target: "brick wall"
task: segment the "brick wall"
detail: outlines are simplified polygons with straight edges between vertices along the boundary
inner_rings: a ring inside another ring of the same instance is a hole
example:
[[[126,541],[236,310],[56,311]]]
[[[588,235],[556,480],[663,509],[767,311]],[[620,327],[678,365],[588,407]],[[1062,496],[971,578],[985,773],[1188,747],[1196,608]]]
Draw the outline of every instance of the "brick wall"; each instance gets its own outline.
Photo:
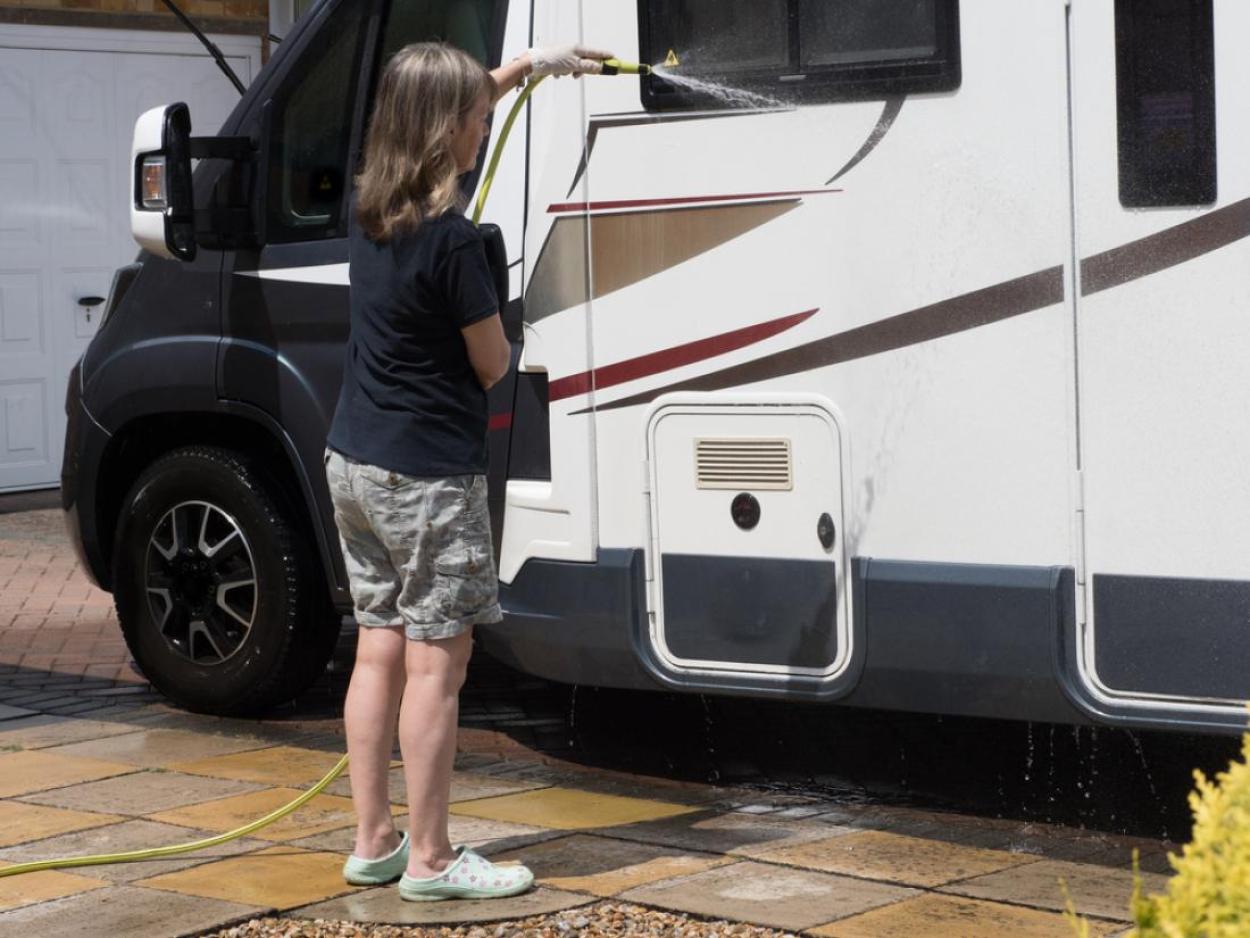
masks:
[[[121,29],[142,29],[182,31],[182,27],[160,0],[0,0],[0,23],[18,23],[36,25],[56,25]],[[176,5],[205,32],[263,35],[268,31],[268,0],[175,0]]]

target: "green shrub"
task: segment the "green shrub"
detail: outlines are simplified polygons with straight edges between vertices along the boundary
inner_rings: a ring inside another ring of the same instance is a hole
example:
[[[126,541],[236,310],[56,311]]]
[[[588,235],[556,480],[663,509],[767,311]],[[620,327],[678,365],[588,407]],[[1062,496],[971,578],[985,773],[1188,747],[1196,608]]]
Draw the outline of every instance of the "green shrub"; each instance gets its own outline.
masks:
[[[1247,938],[1250,934],[1250,732],[1242,740],[1242,761],[1233,761],[1226,772],[1217,773],[1214,782],[1195,769],[1196,789],[1188,797],[1194,819],[1193,836],[1180,855],[1168,855],[1175,872],[1164,895],[1143,896],[1136,853],[1134,857],[1134,889],[1131,905],[1136,938]],[[1089,935],[1088,923],[1077,917],[1069,898],[1066,915],[1078,936]]]

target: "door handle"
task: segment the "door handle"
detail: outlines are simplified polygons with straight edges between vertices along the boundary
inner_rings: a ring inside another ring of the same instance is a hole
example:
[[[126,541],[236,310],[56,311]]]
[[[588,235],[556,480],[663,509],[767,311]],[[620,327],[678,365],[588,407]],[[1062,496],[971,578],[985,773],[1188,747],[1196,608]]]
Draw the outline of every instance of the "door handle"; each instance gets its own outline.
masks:
[[[99,296],[85,296],[79,298],[77,301],[78,305],[89,308],[97,306],[104,302],[106,298]]]

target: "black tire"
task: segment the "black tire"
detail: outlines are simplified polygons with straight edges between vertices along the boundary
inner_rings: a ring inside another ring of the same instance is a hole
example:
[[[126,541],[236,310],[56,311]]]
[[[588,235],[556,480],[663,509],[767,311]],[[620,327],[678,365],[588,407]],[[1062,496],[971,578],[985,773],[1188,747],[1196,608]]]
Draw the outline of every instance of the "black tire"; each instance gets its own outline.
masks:
[[[165,455],[146,468],[127,494],[119,516],[114,553],[114,599],[124,638],[142,673],[167,697],[193,711],[223,715],[255,714],[298,695],[322,673],[335,645],[340,621],[330,604],[317,559],[295,521],[294,512],[252,459],[236,452],[210,446],[188,446]]]

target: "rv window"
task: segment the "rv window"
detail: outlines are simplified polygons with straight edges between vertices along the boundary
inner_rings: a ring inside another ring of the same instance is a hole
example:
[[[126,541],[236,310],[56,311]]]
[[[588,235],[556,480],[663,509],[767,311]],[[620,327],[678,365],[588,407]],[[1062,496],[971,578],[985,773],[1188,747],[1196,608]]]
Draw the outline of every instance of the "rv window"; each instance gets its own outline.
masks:
[[[283,88],[274,96],[270,152],[269,199],[266,241],[285,242],[344,235],[344,181],[353,120],[354,91],[358,83],[367,4],[345,1],[319,29],[312,46],[305,50],[297,68],[286,78]]]
[[[644,61],[661,64],[672,51],[678,63],[671,74],[715,81],[785,99],[826,101],[909,92],[951,90],[960,84],[958,0],[732,0],[639,0],[641,54]],[[657,74],[643,81],[643,102],[649,108],[715,105],[715,99]]]
[[[1117,0],[1115,8],[1120,202],[1127,207],[1152,207],[1208,204],[1216,200],[1215,97],[1212,0]]]
[[[490,68],[497,67],[500,59],[507,0],[392,0],[386,25],[380,62],[383,66],[397,50],[410,43],[426,41],[444,41],[468,52]]]

